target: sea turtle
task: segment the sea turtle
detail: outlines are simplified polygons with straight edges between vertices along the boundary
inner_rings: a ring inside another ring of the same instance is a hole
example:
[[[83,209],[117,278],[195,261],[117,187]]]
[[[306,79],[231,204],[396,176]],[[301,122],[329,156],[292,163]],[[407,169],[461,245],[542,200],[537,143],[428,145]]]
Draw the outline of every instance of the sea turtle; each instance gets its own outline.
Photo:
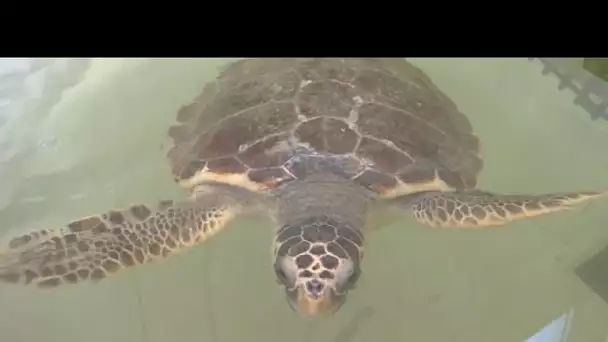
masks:
[[[496,194],[475,189],[477,177],[482,167],[478,141],[468,120],[424,72],[404,59],[243,59],[230,64],[193,102],[179,110],[176,124],[168,130],[174,144],[167,155],[177,182],[192,191],[192,197],[183,201],[165,201],[153,206],[140,204],[74,220],[62,227],[33,231],[9,240],[1,258],[0,280],[17,284],[32,284],[45,288],[104,278],[122,269],[159,259],[201,243],[222,230],[234,218],[254,212],[267,214],[276,228],[272,250],[274,271],[292,309],[306,316],[336,312],[361,274],[365,232],[378,225],[373,216],[389,221],[383,209],[392,208],[410,214],[423,225],[440,228],[485,228],[566,209],[575,204],[603,195],[604,191],[529,195]]]

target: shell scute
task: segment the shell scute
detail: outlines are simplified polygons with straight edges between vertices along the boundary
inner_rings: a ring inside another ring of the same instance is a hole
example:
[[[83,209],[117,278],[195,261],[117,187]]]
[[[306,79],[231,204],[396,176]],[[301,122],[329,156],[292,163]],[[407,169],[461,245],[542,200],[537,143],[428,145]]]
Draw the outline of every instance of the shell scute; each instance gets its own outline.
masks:
[[[225,158],[214,159],[207,162],[206,167],[210,172],[214,172],[219,174],[234,173],[243,173],[247,171],[247,169],[240,161],[233,157],[227,157]]]
[[[352,180],[363,186],[378,193],[383,193],[390,189],[394,189],[397,185],[397,181],[393,175],[386,174],[376,170],[368,169],[361,173],[361,174]]]
[[[347,64],[335,59],[311,59],[307,60],[304,60],[296,67],[303,80],[320,81],[331,80],[343,83],[347,83],[351,82],[355,75],[355,70]]]
[[[326,152],[334,154],[344,154],[353,152],[360,137],[358,133],[354,132],[352,128],[344,121],[330,118],[325,118],[323,124],[323,128],[325,147]]]
[[[306,144],[316,151],[322,153],[343,154],[353,152],[359,139],[359,135],[351,129],[347,123],[338,119],[320,117],[306,121],[297,127],[294,134],[301,143]]]
[[[440,166],[433,162],[427,161],[420,159],[413,164],[405,168],[401,171],[397,175],[399,179],[403,182],[410,184],[414,184],[431,182],[436,176],[437,168]]]
[[[397,108],[401,108],[407,105],[413,101],[425,101],[420,95],[432,97],[432,94],[410,94],[410,89],[416,86],[410,82],[404,81],[395,76],[389,75],[385,72],[377,70],[362,70],[357,76],[353,82],[353,84],[358,91],[364,92],[374,97],[375,101],[385,103],[393,106]]]
[[[242,82],[237,81],[234,86],[230,88],[230,94],[226,94],[222,98],[218,99],[217,104],[224,111],[235,113],[267,102],[272,100],[278,102],[293,98],[299,87],[301,81],[298,75],[294,72],[284,72],[276,73],[277,72],[252,78]]]
[[[364,137],[361,141],[355,154],[364,160],[366,160],[380,169],[391,174],[395,174],[400,170],[414,162],[411,158],[409,158],[406,154],[391,147],[385,143],[370,138]]]
[[[350,84],[346,84],[331,80],[326,80],[322,81],[315,81],[306,85],[301,91],[299,95],[299,112],[306,117],[327,116],[341,117],[345,118],[349,116],[351,110],[356,103],[355,97],[360,94]]]
[[[269,103],[253,108],[228,118],[222,122],[216,127],[211,129],[199,137],[192,150],[196,151],[198,159],[207,159],[220,157],[237,154],[243,146],[247,146],[270,135],[289,130],[297,120],[297,116],[294,111],[293,105],[288,103]]]
[[[442,168],[438,170],[438,175],[440,179],[441,179],[450,186],[454,188],[463,188],[466,186],[465,181],[461,176],[459,172],[448,170],[450,169],[444,168]],[[476,184],[472,184],[473,186]]]
[[[479,141],[472,131],[471,125],[449,97],[439,90],[425,73],[404,59],[246,59],[230,64],[213,84],[208,85],[194,102],[179,110],[176,124],[167,132],[175,144],[168,154],[174,173],[183,186],[192,186],[201,181],[212,180],[245,186],[256,191],[275,186],[294,179],[301,179],[320,170],[327,171],[350,178],[362,185],[388,196],[426,189],[436,189],[472,187],[483,165],[479,153]]]
[[[362,105],[359,111],[358,129],[361,134],[391,141],[399,150],[411,152],[411,154],[420,155],[430,158],[434,157],[437,151],[438,147],[445,143],[446,136],[430,123],[416,116],[412,115],[400,110],[387,107],[381,104],[370,103]]]
[[[206,164],[206,161],[194,160],[189,160],[185,165],[183,169],[181,169],[177,177],[180,179],[187,179],[193,177],[196,173],[204,168]]]
[[[328,158],[325,156],[297,156],[290,159],[284,166],[287,171],[298,179],[304,179],[316,173],[320,170],[349,179],[353,178],[365,168],[358,159],[351,155],[345,155],[333,158]]]
[[[291,156],[288,140],[289,136],[286,132],[282,134],[274,135],[259,141],[243,150],[238,157],[245,165],[251,168],[264,168],[280,166],[284,164]]]
[[[383,71],[377,70],[362,70],[353,83],[356,88],[373,96],[374,102],[388,105],[413,117],[419,117],[429,124],[443,132],[451,133],[455,131],[459,134],[471,133],[472,128],[467,118],[458,111],[454,103],[440,91],[434,85],[427,76],[420,72],[406,72],[398,78],[398,74],[403,74],[406,68],[402,68],[400,72],[390,75]],[[414,113],[424,113],[424,115],[418,115]]]
[[[316,150],[320,151],[325,149],[324,139],[323,124],[324,121],[322,117],[318,117],[307,121],[299,125],[298,126],[295,131],[294,134],[297,139],[303,143]]]
[[[250,171],[248,175],[249,180],[253,182],[262,184],[268,188],[272,188],[276,187],[285,182],[289,181],[294,180],[294,177],[287,172],[283,167],[276,167],[274,168],[270,168],[258,169]]]

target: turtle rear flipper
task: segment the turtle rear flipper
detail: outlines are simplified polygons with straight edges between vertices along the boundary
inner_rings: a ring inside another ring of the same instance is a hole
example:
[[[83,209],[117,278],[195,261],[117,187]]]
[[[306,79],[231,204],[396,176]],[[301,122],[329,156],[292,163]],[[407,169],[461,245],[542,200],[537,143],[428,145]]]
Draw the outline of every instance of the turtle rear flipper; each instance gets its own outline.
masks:
[[[112,210],[102,214],[85,217],[75,220],[63,227],[34,231],[11,239],[6,250],[0,252],[0,281],[10,283],[27,285],[31,284],[43,288],[54,287],[64,284],[72,284],[87,281],[97,281],[126,268],[164,258],[179,251],[203,242],[226,226],[227,222],[247,208],[249,203],[247,197],[234,197],[240,192],[220,191],[211,187],[204,192],[198,192],[194,198],[181,202],[164,201],[155,206],[137,205],[121,210]]]
[[[433,227],[466,228],[480,228],[503,225],[512,221],[533,217],[569,209],[574,205],[608,194],[608,192],[581,192],[528,195],[495,194],[487,192],[475,190],[471,191],[437,192],[429,192],[406,196],[396,200],[403,204],[407,204],[412,206],[414,217],[420,222]]]

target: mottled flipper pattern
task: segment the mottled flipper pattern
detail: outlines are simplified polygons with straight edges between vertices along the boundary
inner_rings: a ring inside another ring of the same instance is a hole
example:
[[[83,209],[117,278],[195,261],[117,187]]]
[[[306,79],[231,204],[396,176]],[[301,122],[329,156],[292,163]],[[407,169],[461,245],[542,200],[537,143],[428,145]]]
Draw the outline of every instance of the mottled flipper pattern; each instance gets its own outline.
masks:
[[[53,287],[63,284],[73,284],[89,280],[97,281],[123,269],[159,259],[201,242],[218,232],[232,218],[238,213],[238,207],[221,202],[211,203],[201,203],[195,199],[178,203],[165,201],[156,206],[138,205],[122,210],[114,210],[103,214],[86,217],[75,220],[63,227],[35,231],[11,239],[6,249],[0,252],[0,281],[10,283],[27,285],[31,284],[42,288]]]
[[[419,222],[435,227],[468,228],[479,228],[502,225],[512,221],[533,217],[569,209],[574,205],[608,194],[604,192],[582,192],[529,195],[506,195],[496,194],[480,191],[457,191],[453,192],[435,192],[422,195],[411,203],[413,207],[413,215]]]

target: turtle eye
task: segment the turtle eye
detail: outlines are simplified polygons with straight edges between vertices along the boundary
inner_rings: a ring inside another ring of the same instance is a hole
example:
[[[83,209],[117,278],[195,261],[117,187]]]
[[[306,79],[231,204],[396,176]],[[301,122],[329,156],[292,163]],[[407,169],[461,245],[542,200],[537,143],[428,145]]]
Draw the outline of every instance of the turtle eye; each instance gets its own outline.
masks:
[[[348,278],[347,283],[347,288],[352,289],[356,287],[356,283],[359,278],[360,274],[360,271],[355,270]]]
[[[282,284],[280,283],[285,283],[286,279],[285,273],[281,270],[279,270],[276,272],[277,278],[277,283]]]
[[[275,273],[277,277],[277,283],[282,284],[287,284],[288,280],[288,279],[285,273],[280,266],[276,266],[278,267],[275,267]]]

